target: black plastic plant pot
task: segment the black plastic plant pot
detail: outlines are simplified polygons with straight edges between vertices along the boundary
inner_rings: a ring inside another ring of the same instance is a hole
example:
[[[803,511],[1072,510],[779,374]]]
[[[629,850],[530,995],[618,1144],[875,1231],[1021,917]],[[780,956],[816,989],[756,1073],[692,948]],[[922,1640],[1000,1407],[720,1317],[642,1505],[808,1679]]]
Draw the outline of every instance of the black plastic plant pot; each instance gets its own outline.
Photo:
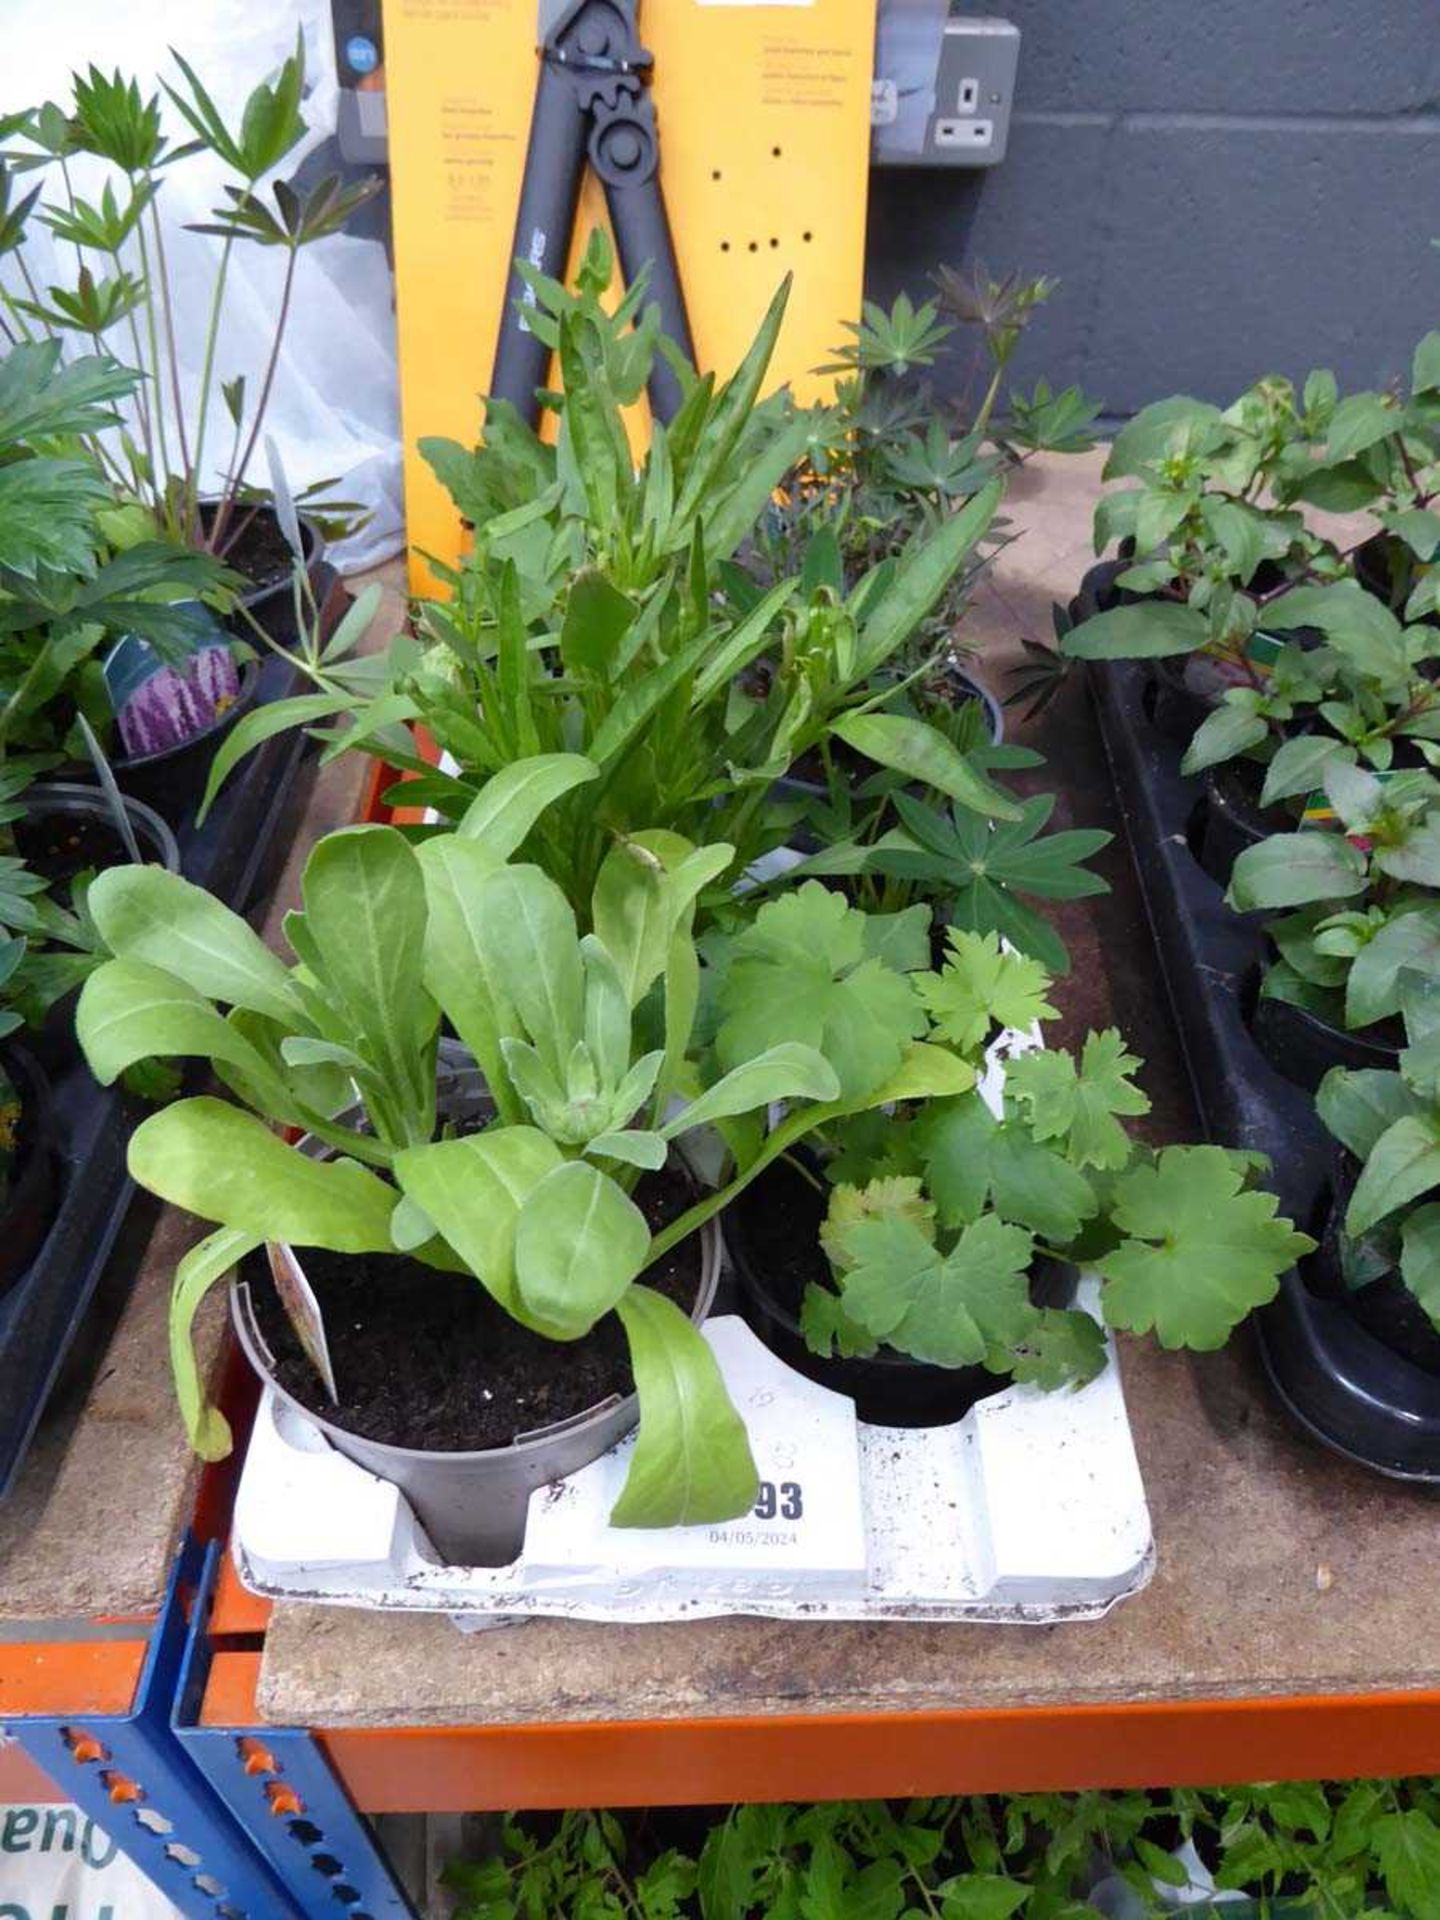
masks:
[[[517,1435],[508,1446],[478,1451],[442,1451],[385,1444],[357,1435],[295,1398],[276,1377],[274,1360],[259,1328],[249,1281],[238,1277],[231,1285],[231,1317],[244,1352],[257,1374],[298,1417],[320,1429],[338,1453],[400,1490],[444,1563],[454,1566],[502,1566],[512,1564],[522,1552],[531,1494],[589,1465],[633,1430],[639,1417],[636,1396],[617,1396],[566,1420]],[[701,1280],[691,1317],[700,1324],[711,1308],[720,1277],[721,1241],[713,1221],[700,1230]],[[564,1365],[565,1347],[557,1344],[557,1364]]]
[[[1271,1381],[1290,1414],[1311,1435],[1333,1451],[1386,1476],[1440,1486],[1440,1377],[1403,1357],[1359,1322],[1349,1303],[1317,1296],[1293,1270],[1282,1278],[1280,1295],[1257,1316],[1261,1352]]]
[[[231,524],[247,521],[260,535],[271,561],[270,577],[244,589],[239,596],[251,620],[236,612],[228,622],[230,631],[253,645],[257,641],[249,620],[255,621],[278,646],[294,649],[301,636],[296,623],[290,551],[273,510],[267,507],[237,508]],[[318,600],[325,563],[325,541],[318,523],[303,514],[299,517],[306,569]],[[227,562],[244,573],[246,556],[243,541],[227,556]],[[208,516],[216,503],[208,500],[201,509]]]
[[[1359,1287],[1347,1281],[1344,1258],[1344,1220],[1360,1171],[1359,1162],[1348,1152],[1337,1147],[1332,1195],[1316,1251],[1307,1264],[1307,1278],[1314,1293],[1342,1304],[1364,1331],[1405,1361],[1440,1379],[1440,1333],[1397,1269],[1388,1269]]]
[[[58,1204],[53,1103],[49,1083],[37,1061],[20,1047],[6,1046],[2,1061],[20,1102],[19,1112],[13,1121],[3,1115],[5,1125],[13,1125],[15,1157],[7,1195],[0,1207],[0,1300],[10,1293],[27,1275],[52,1225]]]
[[[869,1424],[907,1428],[928,1428],[957,1422],[980,1400],[1009,1386],[1008,1378],[978,1366],[945,1369],[883,1347],[867,1358],[817,1355],[806,1342],[799,1318],[806,1276],[820,1280],[829,1272],[818,1238],[827,1200],[797,1168],[780,1161],[767,1170],[726,1210],[725,1242],[739,1282],[744,1318],[768,1349],[800,1375],[854,1401],[858,1419]],[[1073,1271],[1050,1263],[1032,1277],[1031,1294],[1038,1306],[1067,1306],[1073,1301],[1076,1279]],[[792,1263],[775,1257],[779,1234],[811,1257]]]
[[[178,822],[191,820],[203,795],[212,760],[221,739],[232,725],[256,703],[260,691],[261,665],[251,660],[241,667],[239,692],[233,702],[204,728],[174,746],[136,757],[120,756],[112,759],[112,769],[121,788]]]
[[[1352,1032],[1334,1027],[1303,1007],[1259,992],[1251,1018],[1251,1032],[1258,1047],[1270,1064],[1295,1084],[1313,1093],[1331,1067],[1398,1071],[1399,1043],[1370,1028]]]
[[[1276,833],[1294,831],[1296,821],[1281,808],[1261,806],[1259,798],[1266,770],[1256,762],[1242,760],[1211,769],[1205,777],[1205,798],[1196,841],[1196,856],[1204,870],[1223,888],[1228,886],[1235,861],[1242,852]]]
[[[46,870],[38,849],[46,822],[93,824],[117,834],[108,797],[96,786],[78,782],[45,781],[28,788],[24,795],[25,817],[13,828],[18,851],[42,871]],[[165,818],[153,807],[127,793],[120,796],[143,857],[174,872],[181,871],[181,856],[176,838]]]

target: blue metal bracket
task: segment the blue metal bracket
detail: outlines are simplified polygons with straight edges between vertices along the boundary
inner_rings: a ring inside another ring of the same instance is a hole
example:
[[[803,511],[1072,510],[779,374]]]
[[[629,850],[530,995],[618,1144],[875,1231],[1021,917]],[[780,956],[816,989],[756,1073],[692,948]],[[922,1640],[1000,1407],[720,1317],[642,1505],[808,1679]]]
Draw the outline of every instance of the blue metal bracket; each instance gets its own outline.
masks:
[[[189,1920],[306,1920],[314,1910],[294,1900],[173,1735],[171,1713],[190,1636],[184,1603],[210,1562],[193,1539],[187,1539],[176,1561],[128,1714],[63,1717],[33,1716],[10,1721],[5,1729],[44,1773],[81,1809]],[[331,1906],[328,1920],[338,1920],[338,1910]]]
[[[222,1548],[213,1545],[208,1551],[191,1618],[172,1721],[175,1738],[286,1889],[289,1908],[306,1920],[416,1920],[415,1910],[398,1885],[366,1820],[354,1807],[316,1739],[306,1728],[201,1726],[199,1720],[211,1659],[209,1621]]]

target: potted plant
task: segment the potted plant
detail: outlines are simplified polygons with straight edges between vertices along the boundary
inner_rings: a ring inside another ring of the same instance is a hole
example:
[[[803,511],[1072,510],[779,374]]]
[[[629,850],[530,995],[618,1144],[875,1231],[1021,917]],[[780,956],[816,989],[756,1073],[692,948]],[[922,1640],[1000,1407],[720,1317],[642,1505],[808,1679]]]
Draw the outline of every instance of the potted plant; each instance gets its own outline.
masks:
[[[970,1088],[901,1102],[895,1112],[829,1124],[814,1137],[812,1162],[771,1171],[736,1205],[730,1239],[756,1331],[802,1372],[854,1397],[862,1418],[920,1426],[955,1419],[1003,1377],[1054,1389],[1095,1377],[1106,1357],[1100,1324],[1070,1304],[1075,1267],[1098,1273],[1104,1324],[1137,1333],[1153,1330],[1164,1347],[1218,1348],[1246,1314],[1275,1296],[1279,1276],[1315,1244],[1278,1216],[1274,1196],[1252,1188],[1253,1160],[1210,1146],[1141,1150],[1122,1123],[1150,1106],[1132,1079],[1140,1064],[1115,1030],[1089,1035],[1079,1055],[1039,1049],[1014,1053],[1003,1066],[1003,1091],[980,1091],[987,1044],[1001,1029],[1025,1033],[1055,1015],[1044,966],[1003,947],[998,938],[951,929],[945,966],[915,980],[934,1041],[947,1046],[969,1068]],[[766,915],[793,917],[808,890],[766,910],[729,944],[725,980],[748,993],[776,943]],[[774,1003],[763,1030],[768,1038],[791,1032],[789,1008]]]
[[[1388,780],[1341,757],[1331,757],[1322,775],[1322,803],[1308,810],[1316,824],[1269,836],[1239,854],[1226,900],[1238,912],[1287,910],[1265,925],[1276,953],[1262,980],[1252,1031],[1269,1057],[1290,1077],[1313,1089],[1332,1065],[1393,1066],[1400,1043],[1399,1023],[1425,972],[1433,968],[1440,920],[1440,782],[1429,771],[1398,771]]]
[[[333,175],[304,190],[282,179],[262,188],[306,131],[299,107],[305,88],[303,41],[274,78],[254,87],[235,127],[229,127],[193,67],[176,54],[179,76],[164,92],[192,138],[176,148],[162,130],[161,99],[120,74],[77,73],[67,106],[48,102],[21,117],[4,162],[14,171],[49,168],[55,191],[43,201],[35,189],[12,208],[3,246],[15,269],[0,291],[11,331],[23,338],[106,340],[118,329],[144,381],[136,395],[130,432],[91,441],[119,494],[108,533],[119,544],[161,535],[223,560],[250,584],[241,592],[251,614],[283,634],[289,618],[289,555],[276,529],[268,495],[251,477],[294,298],[300,253],[313,242],[336,231],[378,189],[378,180],[344,188]],[[199,151],[221,161],[231,176],[223,190],[226,203],[196,229],[221,238],[204,331],[198,392],[185,394],[162,207],[164,183],[175,166]],[[230,263],[237,243],[275,248],[285,256],[285,271],[258,393],[249,398],[244,377],[223,381],[218,366]],[[76,254],[75,284],[39,289],[26,254],[23,229],[32,216]],[[111,172],[95,201],[76,196],[67,162],[75,153],[98,157]],[[318,567],[324,531],[355,524],[348,502],[327,501],[330,520],[308,522],[309,565]],[[318,513],[333,483],[321,480],[301,498]],[[213,437],[223,430],[230,444],[217,460]]]
[[[890,709],[895,689],[879,678],[940,597],[990,523],[1000,498],[993,484],[842,596],[830,580],[781,580],[742,614],[720,595],[713,567],[733,551],[815,428],[780,395],[756,404],[786,296],[780,289],[742,366],[723,387],[688,375],[684,409],[634,465],[621,406],[642,384],[656,348],[653,332],[600,305],[610,255],[593,240],[577,294],[541,284],[537,324],[554,332],[566,387],[553,401],[559,431],[553,448],[501,409],[493,410],[482,449],[430,451],[475,530],[473,549],[450,579],[451,598],[421,607],[417,632],[393,643],[386,677],[357,688],[350,673],[316,674],[317,693],[276,711],[311,724],[322,692],[337,695],[334,747],[356,746],[417,777],[406,796],[455,821],[518,756],[581,750],[602,769],[596,790],[573,795],[540,823],[530,852],[583,915],[614,836],[652,827],[732,844],[738,873],[782,839],[785,825],[768,813],[774,783],[799,759],[831,741],[997,819],[1015,818],[1019,807],[980,775],[936,726]],[[421,726],[455,771],[434,770],[404,728]]]
[[[106,738],[124,725],[126,702],[113,679],[119,656],[127,650],[144,668],[129,675],[137,699],[142,679],[163,672],[186,684],[217,640],[228,668],[230,650],[198,597],[219,590],[226,576],[212,558],[159,538],[116,552],[106,541],[102,521],[109,492],[103,473],[84,443],[115,424],[117,402],[135,389],[137,377],[101,355],[63,362],[54,343],[13,346],[0,363],[0,470],[4,475],[4,536],[0,546],[0,752],[49,753],[88,764],[85,727]],[[190,715],[203,731],[216,721],[213,700]]]
[[[893,953],[894,923],[875,923],[864,961],[810,1039],[772,1045],[729,1028],[709,1047],[695,1021],[708,984],[689,931],[697,893],[732,864],[728,845],[694,847],[665,831],[616,844],[602,867],[584,938],[560,888],[536,867],[510,861],[548,807],[601,774],[575,755],[521,761],[491,782],[458,829],[411,845],[396,828],[351,828],[326,837],[306,863],[302,909],[286,926],[298,963],[287,968],[237,916],[182,880],[145,871],[101,876],[88,904],[114,959],[87,980],[76,1019],[81,1045],[102,1084],[142,1059],[190,1054],[209,1059],[238,1102],[184,1099],[145,1120],[130,1142],[130,1169],[140,1185],[218,1225],[178,1268],[170,1324],[177,1386],[192,1440],[208,1456],[229,1445],[222,1419],[205,1405],[187,1335],[201,1295],[246,1256],[267,1245],[281,1291],[346,1302],[327,1317],[333,1344],[372,1298],[394,1304],[393,1271],[373,1264],[403,1260],[414,1351],[391,1321],[370,1361],[402,1430],[331,1403],[312,1370],[304,1401],[336,1445],[402,1485],[442,1553],[491,1564],[518,1552],[530,1490],[605,1450],[639,1415],[640,1433],[615,1522],[649,1527],[733,1517],[754,1497],[746,1434],[689,1313],[703,1310],[714,1261],[703,1234],[734,1194],[822,1120],[888,1100],[899,1087],[955,1084],[949,1053],[917,1043],[925,1024]],[[471,1414],[416,1446],[416,1427],[456,1371],[495,1345],[517,1372],[470,1383]],[[722,1185],[675,1196],[677,1141],[719,1127],[730,1162]],[[440,1101],[436,1053],[442,1012],[478,1067],[461,1108]],[[485,1318],[486,1338],[435,1345],[427,1294],[438,1287],[447,1326],[459,1274],[461,1295]],[[818,958],[808,951],[770,977],[795,1000],[809,992]],[[354,1368],[331,1344],[339,1393],[355,1391]],[[312,1318],[301,1322],[312,1359],[322,1352]],[[309,1140],[288,1145],[271,1127],[300,1128]],[[786,1101],[787,1117],[767,1133],[764,1115]],[[427,1338],[446,1378],[424,1372]],[[629,1358],[613,1334],[612,1309],[628,1336]]]
[[[1332,1068],[1319,1085],[1317,1111],[1340,1148],[1332,1202],[1313,1267],[1320,1292],[1345,1302],[1361,1323],[1406,1359],[1433,1372],[1440,1368],[1440,1150],[1435,1144],[1440,1091],[1433,1031],[1420,1010],[1411,1021],[1413,1039],[1400,1054],[1397,1070]]]

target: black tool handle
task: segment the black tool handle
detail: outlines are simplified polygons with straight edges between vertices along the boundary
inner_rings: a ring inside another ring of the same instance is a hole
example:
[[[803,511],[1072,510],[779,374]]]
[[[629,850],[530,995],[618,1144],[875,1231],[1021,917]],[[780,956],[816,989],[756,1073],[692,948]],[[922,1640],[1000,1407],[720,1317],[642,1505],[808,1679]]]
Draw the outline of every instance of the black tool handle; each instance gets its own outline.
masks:
[[[532,121],[519,210],[489,392],[493,398],[508,401],[532,424],[540,418],[536,390],[546,384],[551,352],[525,324],[524,314],[534,297],[512,263],[518,258],[563,283],[584,167],[588,123],[571,80],[542,58]]]
[[[607,204],[624,275],[628,283],[648,264],[651,273],[647,299],[659,307],[662,332],[679,346],[688,360],[694,361],[694,353],[680,276],[673,249],[658,170],[647,179],[621,185],[606,182]],[[649,387],[651,406],[657,418],[668,422],[678,410],[683,397],[680,385],[668,361],[657,356]]]

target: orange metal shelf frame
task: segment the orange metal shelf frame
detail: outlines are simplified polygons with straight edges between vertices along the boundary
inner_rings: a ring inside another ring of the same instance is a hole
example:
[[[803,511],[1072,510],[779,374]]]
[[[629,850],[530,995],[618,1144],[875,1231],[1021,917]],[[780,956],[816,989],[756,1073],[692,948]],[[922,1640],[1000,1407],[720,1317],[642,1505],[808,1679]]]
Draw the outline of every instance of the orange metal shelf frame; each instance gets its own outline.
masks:
[[[1440,1693],[1386,1693],[1298,1698],[1167,1702],[993,1711],[943,1711],[423,1728],[316,1729],[316,1735],[356,1806],[370,1813],[708,1803],[1227,1783],[1242,1779],[1376,1776],[1440,1771]],[[202,1710],[202,1726],[259,1725],[255,1697],[262,1655],[251,1651],[216,1654]]]

